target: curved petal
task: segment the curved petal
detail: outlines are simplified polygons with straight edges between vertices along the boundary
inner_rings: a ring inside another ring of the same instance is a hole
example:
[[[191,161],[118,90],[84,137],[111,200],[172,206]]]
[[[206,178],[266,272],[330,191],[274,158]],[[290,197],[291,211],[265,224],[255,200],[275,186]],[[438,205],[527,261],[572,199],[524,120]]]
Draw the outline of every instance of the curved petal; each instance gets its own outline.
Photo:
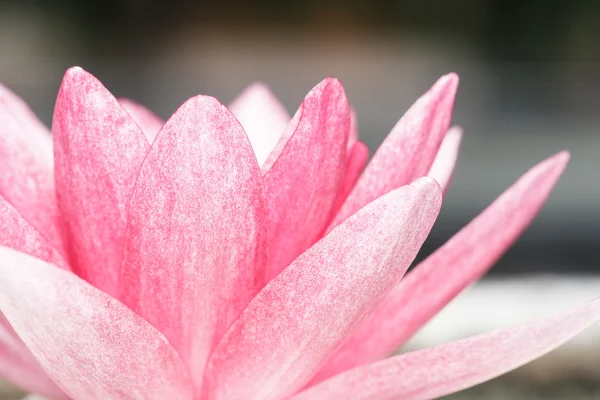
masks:
[[[414,104],[398,122],[373,157],[335,218],[333,222],[334,227],[365,204],[393,189],[406,185],[419,177],[426,175],[433,162],[444,135],[448,130],[458,83],[458,77],[454,74],[448,74],[438,80],[434,86]]]
[[[39,121],[23,101],[0,84],[0,169],[2,173],[0,177],[0,194],[18,210],[28,221],[45,235],[54,247],[62,251],[63,249],[60,231],[54,184],[51,138],[49,132]]]
[[[271,226],[272,250],[268,278],[274,277],[320,237],[331,217],[335,200],[343,183],[346,167],[346,146],[349,128],[350,112],[348,103],[342,84],[334,78],[328,78],[318,85],[308,94],[297,112],[280,142],[263,167],[266,193]]]
[[[73,269],[77,274],[105,292],[114,295],[116,291],[126,220],[126,209],[140,166],[149,146],[143,132],[107,89],[94,77],[80,68],[71,68],[66,72],[57,99],[53,122],[58,205],[65,221],[65,234],[72,252],[71,259]]]
[[[186,371],[177,354],[164,337],[149,324],[122,304],[69,272],[62,270],[33,257],[2,247],[0,251],[0,308],[15,330],[55,382],[59,384],[69,396],[78,399],[161,399],[169,398],[193,400],[193,391]]]
[[[4,322],[0,327],[0,377],[16,385],[20,388],[26,391],[40,394],[56,400],[62,399],[66,399],[66,395],[56,385],[48,376],[28,349],[8,324],[8,322]],[[4,315],[0,318],[4,319]]]
[[[128,98],[119,98],[118,101],[121,106],[127,111],[136,124],[140,127],[150,144],[152,143],[165,122],[148,108]]]
[[[400,355],[372,364],[354,369],[334,377],[295,396],[290,400],[329,399],[339,399],[350,398],[358,400],[428,399],[437,398],[462,390],[486,381],[505,373],[539,357],[559,346],[600,319],[600,298],[535,322],[525,324],[423,350]]]
[[[452,127],[446,134],[444,138],[433,163],[428,173],[428,175],[436,180],[440,185],[444,193],[448,190],[452,176],[455,170],[462,139],[462,129],[459,127]]]
[[[207,370],[205,392],[206,398],[216,399],[260,398],[264,400],[285,398],[307,383],[318,367],[336,347],[347,333],[385,294],[404,274],[430,230],[441,206],[441,189],[431,178],[423,178],[408,186],[392,191],[366,206],[310,248],[274,279],[255,297],[226,335],[214,352]]]
[[[286,110],[276,97],[265,84],[256,82],[247,88],[233,101],[229,107],[241,124],[246,132],[251,143],[259,165],[263,165],[271,152],[275,147],[290,121],[290,116]]]
[[[69,270],[69,266],[56,248],[52,246],[48,240],[35,228],[5,199],[0,194],[0,246],[9,247],[33,256],[40,259],[54,264],[63,269]]]
[[[195,382],[199,387],[208,355],[233,321],[264,284],[264,269],[267,261],[268,229],[261,173],[243,128],[227,108],[211,97],[199,96],[185,102],[166,123],[158,135],[144,162],[132,196],[121,276],[121,299],[162,332],[180,353]]]
[[[568,153],[562,152],[537,165],[521,178],[484,211],[406,276],[359,326],[330,360],[326,363],[313,382],[317,382],[345,370],[383,358],[395,351],[425,323],[468,285],[481,277],[515,241],[529,224],[545,202],[568,162]]]

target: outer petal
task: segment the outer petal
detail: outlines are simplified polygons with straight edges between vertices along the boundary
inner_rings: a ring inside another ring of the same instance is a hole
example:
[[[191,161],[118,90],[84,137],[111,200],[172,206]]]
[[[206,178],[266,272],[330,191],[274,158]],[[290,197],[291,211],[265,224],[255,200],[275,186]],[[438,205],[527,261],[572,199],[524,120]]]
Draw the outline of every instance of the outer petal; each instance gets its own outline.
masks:
[[[188,101],[169,119],[157,137],[144,162],[132,197],[121,278],[121,294],[124,302],[164,333],[181,355],[196,384],[200,386],[208,355],[233,321],[264,284],[264,268],[267,260],[268,230],[261,173],[244,131],[233,115],[214,98],[199,96]]]
[[[289,114],[274,94],[270,91],[268,87],[262,83],[254,83],[242,92],[231,104],[229,108],[234,114],[242,125],[246,132],[254,150],[259,165],[263,165],[269,155],[276,145],[286,128],[290,120]]]
[[[451,179],[455,169],[462,139],[462,129],[459,127],[452,127],[447,133],[440,147],[433,163],[428,173],[429,176],[435,179],[440,185],[444,193],[446,192],[449,187]]]
[[[164,337],[145,321],[122,304],[72,274],[32,257],[7,248],[0,248],[0,308],[16,331],[52,378],[72,397],[78,399],[163,399],[168,398],[193,399],[193,393],[187,373],[177,354]]]
[[[350,398],[358,400],[366,399],[390,400],[397,399],[410,400],[438,398],[484,382],[518,367],[551,351],[600,319],[600,300],[595,300],[562,312],[542,320],[450,343],[433,348],[401,355],[349,371],[334,377],[293,397],[292,400],[327,399],[338,399]]]
[[[56,201],[55,197],[51,141],[49,132],[39,121],[23,101],[0,84],[0,169],[2,173],[0,177],[0,194],[16,208],[28,221],[45,235],[54,247],[62,249]]]
[[[343,184],[346,166],[346,146],[348,135],[350,116],[350,110],[344,90],[340,82],[330,77],[318,85],[308,94],[297,112],[280,142],[263,167],[269,213],[272,226],[272,255],[268,277],[274,277],[321,236],[332,215],[335,198]]]
[[[51,245],[41,232],[35,228],[5,199],[0,194],[0,246],[9,247],[41,259],[50,262],[63,269],[69,269],[68,265],[56,248]]]
[[[452,73],[443,77],[423,96],[415,103],[399,121],[375,154],[339,212],[332,223],[334,227],[365,204],[395,188],[408,184],[418,177],[426,175],[432,164],[444,135],[448,130],[458,82],[458,77]]]
[[[3,314],[0,313],[0,376],[14,383],[25,390],[50,396],[56,399],[65,397],[41,368],[39,364],[15,333]],[[0,246],[5,246],[54,263],[61,268],[68,269],[68,266],[56,248],[51,245],[36,228],[30,225],[16,209],[0,195]]]
[[[396,350],[426,322],[467,286],[482,276],[510,246],[529,224],[546,200],[568,162],[568,153],[563,152],[540,163],[521,178],[482,213],[412,271],[391,291],[370,316],[365,319],[353,334],[325,365],[313,382],[319,381],[348,369],[369,363],[389,355]]]
[[[306,384],[322,361],[333,351],[347,333],[405,272],[429,232],[441,205],[441,191],[433,179],[424,178],[411,185],[395,190],[366,206],[304,253],[263,289],[244,311],[214,352],[206,376],[206,397],[217,400],[224,399],[259,398],[265,400],[283,398],[293,393]]]
[[[37,393],[44,395],[56,400],[66,398],[66,396],[46,374],[29,350],[11,328],[6,320],[0,326],[0,376],[8,381],[13,383],[25,391]],[[4,321],[4,316],[1,317]]]
[[[121,98],[117,100],[121,106],[126,110],[143,132],[150,144],[153,142],[156,136],[164,124],[164,120],[163,120],[146,107],[131,100],[126,98]]]
[[[65,233],[71,247],[73,268],[80,276],[107,293],[115,295],[126,221],[126,209],[140,166],[149,146],[143,133],[130,116],[96,78],[79,68],[72,68],[66,73],[57,98],[53,123],[55,146],[56,178],[58,204],[65,220]]]

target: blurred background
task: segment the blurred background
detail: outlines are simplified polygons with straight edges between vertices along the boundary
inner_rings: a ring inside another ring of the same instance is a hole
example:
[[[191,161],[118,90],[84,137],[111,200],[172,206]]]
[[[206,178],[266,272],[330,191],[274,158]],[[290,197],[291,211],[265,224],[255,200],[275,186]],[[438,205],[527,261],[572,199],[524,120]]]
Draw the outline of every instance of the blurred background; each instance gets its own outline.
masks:
[[[506,304],[509,287],[519,293],[544,292],[546,297],[530,299],[526,306],[535,314],[553,301],[550,312],[600,293],[600,163],[600,2],[594,0],[548,1],[524,0],[383,0],[283,1],[279,0],[231,1],[56,0],[52,1],[0,0],[0,80],[23,97],[46,124],[50,124],[55,97],[65,68],[78,64],[97,76],[114,94],[140,101],[166,119],[185,99],[203,92],[229,103],[247,84],[259,80],[268,84],[292,114],[311,87],[330,74],[341,79],[358,114],[361,136],[373,152],[406,109],[443,74],[454,70],[462,78],[453,121],[465,128],[464,144],[455,177],[439,220],[421,256],[436,248],[477,214],[532,165],[560,150],[569,149],[573,160],[545,208],[533,225],[492,271],[488,283],[504,282],[503,290],[497,294],[487,287],[465,299],[465,309],[483,302]],[[599,386],[589,382],[600,381],[600,340],[597,334],[573,360],[587,359],[585,379],[579,374],[567,380],[579,383],[574,392],[551,389],[542,393],[568,398],[600,398]],[[465,335],[488,327],[489,313],[475,311],[463,325],[469,328]],[[524,382],[525,389],[505,393],[506,385],[501,380],[498,398],[536,398],[529,388],[531,373]],[[434,338],[422,340],[427,344],[453,336],[456,325],[449,320],[448,325],[431,325]],[[552,359],[538,369],[535,376],[551,376],[547,366],[573,368],[565,359]],[[463,315],[459,300],[453,315]],[[476,390],[495,390],[495,383]]]

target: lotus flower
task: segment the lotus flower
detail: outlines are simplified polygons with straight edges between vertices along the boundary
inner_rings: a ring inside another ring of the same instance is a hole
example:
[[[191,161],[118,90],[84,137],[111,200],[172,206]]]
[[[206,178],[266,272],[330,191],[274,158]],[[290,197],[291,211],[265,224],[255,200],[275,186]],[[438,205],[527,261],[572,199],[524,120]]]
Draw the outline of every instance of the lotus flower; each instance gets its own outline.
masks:
[[[2,179],[0,183],[1,246],[0,251],[0,374],[26,390],[54,399],[296,399],[419,399],[437,397],[483,382],[542,355],[600,318],[598,299],[536,322],[419,351],[388,357],[466,286],[481,276],[519,236],[545,201],[567,163],[568,153],[559,153],[534,167],[448,242],[404,276],[438,215],[457,157],[462,133],[449,127],[458,79],[452,74],[442,77],[400,120],[364,170],[368,149],[358,138],[356,121],[340,82],[330,77],[309,92],[292,119],[264,85],[251,85],[228,109],[212,97],[198,96],[187,101],[165,122],[134,101],[115,99],[97,79],[78,67],[67,71],[57,98],[51,135],[20,99],[3,87],[0,97]]]

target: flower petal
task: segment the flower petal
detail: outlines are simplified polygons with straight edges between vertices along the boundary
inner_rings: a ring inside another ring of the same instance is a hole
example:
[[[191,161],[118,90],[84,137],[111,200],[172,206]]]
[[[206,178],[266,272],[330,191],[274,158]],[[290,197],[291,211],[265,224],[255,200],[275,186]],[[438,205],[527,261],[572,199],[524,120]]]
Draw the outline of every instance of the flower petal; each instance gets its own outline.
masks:
[[[52,138],[49,130],[37,117],[25,102],[18,96],[0,83],[0,106],[3,110],[0,114],[8,113],[14,120],[19,127],[21,132],[30,139],[35,139],[28,142],[33,146],[38,149],[43,156],[43,162],[52,165],[53,161]],[[4,120],[2,126],[7,125]]]
[[[356,141],[348,157],[346,172],[343,183],[333,208],[335,214],[339,209],[351,191],[360,175],[369,157],[369,148],[362,142]]]
[[[529,224],[545,202],[568,162],[568,153],[562,152],[537,165],[521,178],[484,211],[435,252],[422,262],[401,281],[360,325],[326,364],[312,382],[317,382],[348,369],[375,361],[394,352],[426,322],[467,286],[482,276],[514,242]]]
[[[27,220],[47,237],[51,244],[61,251],[63,247],[59,227],[59,222],[54,185],[51,136],[48,131],[20,98],[0,84],[0,168],[2,172],[0,180],[0,194],[22,214]]]
[[[16,385],[22,389],[28,392],[38,393],[56,400],[66,398],[66,396],[48,376],[28,349],[12,329],[6,320],[0,326],[0,377]],[[0,318],[5,319],[3,315]]]
[[[193,399],[193,391],[186,371],[177,354],[164,337],[149,324],[122,304],[69,272],[55,267],[40,260],[7,248],[0,248],[0,308],[15,330],[51,377],[72,397],[78,399],[163,399],[167,398]]]
[[[272,250],[268,278],[274,277],[321,236],[332,215],[334,202],[343,184],[346,167],[346,150],[350,117],[349,105],[342,85],[337,79],[329,78],[315,87],[306,97],[280,141],[277,149],[273,151],[263,167],[266,193],[271,226]]]
[[[290,117],[287,111],[267,86],[261,83],[254,83],[247,88],[233,101],[229,107],[241,124],[246,132],[254,150],[259,165],[263,165],[271,152],[275,147],[290,121]]]
[[[350,398],[358,400],[428,399],[437,398],[462,390],[494,378],[541,356],[559,346],[600,319],[600,298],[556,314],[545,319],[442,345],[437,347],[400,355],[342,373],[293,397],[292,400],[327,399]]]
[[[430,230],[441,205],[441,189],[431,178],[423,178],[408,186],[392,191],[366,206],[310,248],[274,279],[255,297],[226,335],[214,352],[207,370],[205,396],[214,400],[243,398],[280,399],[290,395],[307,383],[318,367],[337,346],[352,326],[358,322],[404,274]]]
[[[198,388],[201,383],[203,370],[210,352],[229,326],[263,285],[268,246],[268,228],[261,173],[250,144],[242,127],[226,107],[212,97],[198,96],[185,102],[166,123],[153,144],[143,164],[132,196],[121,276],[121,297],[125,303],[151,323],[165,335],[181,355]]]
[[[359,139],[358,124],[356,111],[351,106],[350,113],[350,117],[349,134],[347,144],[348,144],[347,149],[347,154],[350,155],[352,149],[358,140]]]
[[[34,227],[5,199],[0,194],[0,246],[8,247],[52,263],[63,269],[70,270],[69,266],[56,248],[51,245],[41,232]]]
[[[429,91],[416,102],[398,122],[371,160],[333,222],[334,227],[365,204],[389,191],[407,184],[419,177],[426,175],[432,164],[444,135],[448,129],[451,117],[458,81],[458,77],[454,74],[448,74],[440,79]]]
[[[149,146],[143,132],[107,89],[94,77],[80,68],[72,68],[66,73],[57,98],[53,123],[55,147],[56,179],[58,204],[65,221],[65,234],[72,250],[71,259],[73,269],[77,274],[105,292],[114,295],[116,291],[126,220],[126,209],[140,166]]]
[[[459,127],[452,127],[446,134],[444,138],[433,163],[428,173],[428,175],[436,180],[440,185],[444,193],[446,192],[449,187],[451,179],[455,169],[462,139],[462,129]]]
[[[164,120],[163,120],[146,107],[127,98],[119,98],[118,101],[121,106],[126,110],[139,127],[140,127],[150,144],[153,143],[156,136],[164,124]]]

